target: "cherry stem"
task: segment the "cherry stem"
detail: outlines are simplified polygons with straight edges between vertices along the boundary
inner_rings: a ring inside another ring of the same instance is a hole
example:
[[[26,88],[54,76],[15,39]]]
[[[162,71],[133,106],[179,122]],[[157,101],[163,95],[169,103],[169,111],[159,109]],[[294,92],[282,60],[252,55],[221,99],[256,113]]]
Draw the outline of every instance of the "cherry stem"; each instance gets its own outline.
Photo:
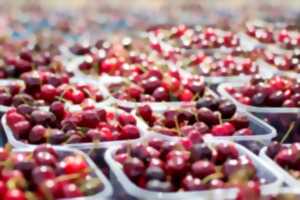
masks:
[[[214,173],[210,175],[205,177],[202,181],[205,185],[206,184],[210,181],[214,179],[223,178],[223,174],[221,172],[218,172]]]
[[[34,193],[32,192],[28,192],[28,190],[25,194],[27,200],[38,200],[38,199]],[[54,200],[54,198],[49,199],[49,198],[46,197],[47,200]]]
[[[69,174],[65,175],[61,175],[61,176],[55,178],[55,181],[60,182],[62,182],[71,180],[80,178],[83,174],[90,173],[94,171],[93,169],[89,168],[86,169],[81,172],[77,173]]]
[[[93,153],[94,153],[96,149],[100,146],[100,139],[96,139],[94,140],[93,141],[93,148],[92,148],[87,152],[87,156],[88,154],[89,156]]]
[[[295,125],[295,121],[291,123],[287,131],[282,138],[280,142],[280,144],[284,143],[285,141],[292,132],[293,128],[294,130]]]

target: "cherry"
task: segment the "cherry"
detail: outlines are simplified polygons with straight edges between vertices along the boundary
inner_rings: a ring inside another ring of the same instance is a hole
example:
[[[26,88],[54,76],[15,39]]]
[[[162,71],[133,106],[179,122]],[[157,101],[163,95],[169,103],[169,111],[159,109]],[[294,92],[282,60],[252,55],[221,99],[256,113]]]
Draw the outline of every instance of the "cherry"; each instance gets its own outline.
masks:
[[[47,125],[55,122],[56,120],[56,118],[54,114],[50,112],[39,110],[34,110],[31,114],[31,118],[33,123],[35,124],[39,124],[47,126]]]
[[[36,144],[37,144],[41,143],[45,141],[46,132],[46,128],[44,126],[40,125],[35,125],[31,130],[29,134],[28,139],[31,143]]]
[[[45,151],[40,151],[34,154],[34,158],[37,164],[41,165],[50,166],[55,166],[56,162],[57,162],[57,158],[54,155],[49,152]]]
[[[201,178],[201,179],[212,174],[216,172],[216,170],[214,164],[208,161],[204,161],[201,160],[194,162],[191,168],[192,172],[192,174],[196,177]]]
[[[152,179],[163,181],[165,180],[166,176],[163,169],[157,166],[149,166],[146,170],[146,176],[148,180],[154,180]]]
[[[3,200],[26,200],[26,197],[24,192],[18,189],[12,189],[14,190],[9,190],[6,192]]]
[[[11,104],[12,100],[12,96],[10,94],[6,93],[0,93],[0,105],[10,106],[9,105]]]
[[[126,139],[135,139],[139,137],[139,130],[135,125],[127,124],[129,125],[124,125],[126,126],[122,127],[122,136]]]
[[[229,122],[225,122],[225,123],[213,126],[211,131],[213,135],[218,136],[230,136],[234,134],[235,130],[234,126],[230,123]]]
[[[169,95],[167,90],[163,87],[157,87],[153,92],[153,94],[152,94],[156,101],[168,101],[169,99]]]
[[[218,189],[226,187],[225,186],[225,185],[224,181],[223,181],[219,179],[214,179],[210,181],[209,184],[209,188],[212,189]]]
[[[49,143],[54,144],[60,144],[64,142],[67,138],[67,135],[62,131],[58,129],[52,129],[49,131],[49,135],[47,135],[47,139]]]
[[[138,113],[144,120],[149,122],[150,120],[151,122],[153,112],[152,111],[151,107],[149,105],[145,104],[146,105],[140,106],[138,107],[137,111]]]
[[[42,144],[44,145],[40,145],[35,148],[33,152],[34,157],[37,157],[37,154],[41,152],[45,152],[49,153],[56,158],[58,158],[58,154],[52,146],[48,144]]]
[[[160,86],[161,85],[161,81],[155,76],[152,76],[147,79],[143,80],[141,84],[142,84],[143,88],[144,88],[146,93],[152,94],[154,90]]]
[[[229,122],[238,130],[239,129],[241,129],[249,127],[249,121],[247,117],[238,113],[236,113],[230,120]]]
[[[28,134],[31,128],[31,124],[27,121],[23,120],[25,121],[20,121],[12,125],[12,127],[11,127],[14,134],[16,138],[20,139],[24,139],[28,137]]]
[[[196,104],[196,108],[199,108],[197,109],[205,107],[210,109],[213,110],[217,110],[219,107],[220,102],[219,99],[210,97],[204,97],[200,99],[199,99]]]
[[[83,102],[85,98],[85,96],[83,92],[79,90],[73,90],[71,98],[66,98],[69,100],[70,100],[75,104],[79,104]]]
[[[211,160],[213,158],[214,154],[213,150],[209,149],[211,148],[209,147],[204,143],[199,143],[201,144],[195,144],[191,149],[191,159],[194,161],[196,161],[204,159]]]
[[[152,138],[148,141],[148,145],[154,148],[159,151],[160,151],[164,143],[164,141],[158,138],[154,138],[156,137]]]
[[[145,169],[144,163],[140,160],[138,158],[134,158],[135,157],[131,158],[128,158],[130,159],[126,160],[123,166],[123,169],[126,175],[131,179],[135,179],[142,175],[144,173]]]
[[[66,112],[64,106],[64,104],[62,102],[57,101],[53,102],[50,106],[50,111],[55,114],[56,118],[60,120],[62,120],[65,116]]]
[[[25,119],[26,118],[22,115],[16,112],[10,112],[12,113],[8,113],[7,116],[7,122],[9,126],[12,126],[16,123],[20,121],[24,121]]]
[[[51,193],[52,197],[57,198],[62,198],[63,196],[62,189],[61,186],[63,185],[53,179],[46,179],[39,187],[39,191],[43,196],[49,195],[49,191]]]
[[[204,122],[208,125],[212,125],[217,124],[219,123],[219,119],[217,115],[207,108],[204,107],[197,110],[197,116],[199,121],[203,121]]]
[[[216,146],[217,156],[215,162],[218,164],[223,164],[228,158],[233,159],[237,159],[239,154],[239,153],[235,146],[231,144],[230,144],[221,143]]]
[[[229,178],[235,174],[240,170],[240,164],[239,160],[235,159],[228,159],[223,165],[222,170],[223,174],[228,178]]]
[[[131,124],[134,125],[136,124],[136,120],[133,116],[133,115],[125,113],[121,113],[123,114],[118,115],[117,120],[118,120],[120,124],[124,126],[125,125]]]
[[[187,175],[183,178],[183,179],[181,184],[184,190],[189,191],[194,191],[203,190],[207,189],[205,185],[201,180],[201,179],[193,177],[193,176],[189,174]]]
[[[280,151],[279,151],[277,155],[276,155],[274,159],[278,164],[284,168],[286,167],[293,168],[296,163],[297,157],[297,156],[296,152],[291,149],[284,149]]]
[[[282,91],[277,91],[273,93],[269,96],[268,100],[268,104],[271,106],[277,107],[282,105],[282,104],[284,100],[284,95]]]
[[[97,125],[99,121],[97,112],[94,110],[84,110],[83,112],[82,110],[81,117],[81,124],[86,127],[93,128],[95,128]]]
[[[173,157],[167,160],[166,163],[165,167],[168,174],[177,176],[184,175],[186,171],[188,168],[187,163],[186,165],[185,159],[181,156],[173,156]]]
[[[38,185],[48,179],[52,179],[56,176],[54,171],[51,167],[47,166],[38,166],[40,167],[35,167],[32,172],[33,182],[37,185]]]
[[[264,105],[267,99],[267,95],[263,93],[257,93],[252,97],[251,101],[254,106],[260,106]]]
[[[67,174],[74,174],[81,173],[79,174],[83,175],[87,173],[88,166],[84,159],[80,156],[68,156],[65,158],[64,159],[65,164],[64,168],[64,172]]]
[[[0,197],[2,197],[2,199],[5,195],[7,191],[7,188],[5,182],[1,180],[0,183]]]
[[[181,101],[192,101],[192,100],[194,96],[195,95],[191,92],[192,91],[188,89],[184,89],[180,95],[179,98]]]
[[[63,185],[62,191],[63,193],[63,197],[66,198],[73,198],[82,196],[82,193],[77,185],[73,183],[66,183],[64,184]]]
[[[47,84],[46,84],[42,86],[41,89],[41,98],[47,102],[52,102],[55,98],[57,95],[57,91],[55,87],[51,85]]]
[[[222,103],[219,106],[219,110],[221,113],[223,118],[227,119],[232,117],[235,114],[236,110],[236,106],[232,103],[228,101],[226,101]]]
[[[22,104],[18,106],[17,107],[17,112],[22,115],[25,116],[30,116],[34,109],[29,105],[27,104]]]

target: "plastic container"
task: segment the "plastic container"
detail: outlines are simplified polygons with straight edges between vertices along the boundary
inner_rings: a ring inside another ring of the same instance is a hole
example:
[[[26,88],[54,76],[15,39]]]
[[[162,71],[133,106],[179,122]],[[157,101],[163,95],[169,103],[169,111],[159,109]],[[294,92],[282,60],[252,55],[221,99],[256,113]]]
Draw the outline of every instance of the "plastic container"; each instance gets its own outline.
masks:
[[[235,141],[242,141],[247,143],[247,141],[255,141],[265,145],[270,143],[270,142],[277,134],[275,129],[271,126],[266,123],[253,115],[242,110],[237,112],[245,116],[249,119],[250,124],[250,128],[254,131],[254,135],[250,136],[224,136],[216,137],[214,138],[221,139]],[[162,134],[152,130],[147,130],[152,134],[159,135],[167,139],[173,140],[174,138],[179,139],[182,137],[174,136],[170,136]],[[164,111],[154,111],[154,113],[156,112],[161,113]],[[136,110],[132,113],[136,114]],[[146,124],[147,127],[145,127],[146,129],[149,128]]]
[[[277,130],[277,135],[276,139],[281,139],[284,134],[290,131],[290,137],[286,140],[287,142],[291,141],[295,142],[300,140],[300,108],[274,107],[260,107],[245,105],[239,102],[224,89],[227,87],[241,87],[244,83],[223,83],[218,88],[218,92],[223,96],[227,98],[237,105],[238,109],[244,110],[251,113],[256,116],[262,119],[272,126]]]
[[[113,185],[120,183],[122,187],[129,195],[139,199],[150,199],[148,200],[157,199],[179,200],[186,199],[216,199],[220,200],[225,199],[233,199],[236,197],[238,190],[234,188],[226,189],[209,190],[193,192],[160,192],[150,191],[139,187],[132,182],[124,173],[119,163],[112,158],[115,153],[118,147],[111,147],[106,151],[105,155],[105,159],[109,166],[113,174],[111,181]],[[244,147],[238,144],[234,143],[237,147],[240,154],[249,156],[258,170],[258,177],[263,177],[270,183],[261,186],[261,191],[266,192],[274,190],[277,190],[281,183],[281,180],[274,174],[270,171],[268,166],[263,160],[256,156],[251,152]],[[232,143],[231,141],[221,140],[208,140],[207,143],[212,145],[222,143]]]
[[[121,107],[124,108],[133,109],[143,105],[147,104],[154,110],[164,110],[170,108],[183,108],[195,105],[196,103],[196,101],[184,102],[177,101],[167,102],[136,102],[124,100],[120,100],[112,96],[114,95],[110,94],[111,98],[111,102],[112,104],[116,104]],[[217,94],[207,87],[206,86],[205,92],[203,96],[217,96]],[[109,85],[111,84],[107,84],[107,86]]]
[[[89,83],[91,84],[100,91],[103,96],[104,100],[100,102],[95,102],[95,105],[96,107],[104,105],[109,105],[111,101],[110,100],[109,92],[108,91],[104,86],[103,84],[99,84],[98,82],[95,82],[83,79],[79,77],[74,77],[70,79],[70,83],[73,84],[81,82]],[[21,80],[13,79],[7,79],[5,80],[0,80],[0,87],[3,86],[5,86],[12,83],[18,83],[25,87],[25,83]],[[9,110],[12,106],[6,106],[0,105],[0,114],[5,112]],[[64,104],[68,107],[75,106],[80,106],[71,103],[69,101]],[[43,106],[38,106],[41,107],[47,107],[47,105],[41,105]]]
[[[70,83],[78,83],[83,82],[81,83],[86,83],[90,84],[100,91],[104,99],[102,100],[104,101],[96,102],[93,100],[96,107],[101,107],[110,105],[112,101],[111,98],[110,94],[106,87],[105,86],[102,81],[98,80],[95,80],[87,78],[75,76],[70,79]],[[80,105],[72,104],[71,102],[67,102],[67,105],[70,107],[79,107],[80,109]]]
[[[112,193],[113,192],[112,187],[110,183],[100,170],[99,170],[91,159],[84,153],[78,150],[64,147],[54,147],[58,152],[60,156],[63,156],[75,154],[82,156],[87,163],[90,168],[93,169],[92,175],[100,180],[103,184],[103,189],[97,193],[93,195],[83,197],[73,198],[64,198],[60,200],[90,200],[97,199],[102,200],[106,199],[108,200]],[[23,148],[13,149],[13,152],[31,152],[35,149],[31,147],[30,148],[26,147],[27,148]]]
[[[137,141],[139,138],[138,139],[126,140],[108,141],[96,143],[80,143],[68,144],[64,144],[64,146],[72,148],[79,149],[85,151],[93,149],[104,149],[113,146],[125,143],[131,141]],[[33,144],[29,144],[17,139],[10,128],[7,124],[6,118],[6,114],[4,114],[1,119],[1,123],[4,129],[9,144],[10,143],[15,148],[35,147],[38,145]],[[136,116],[137,126],[140,132],[140,138],[144,137],[146,133],[145,127],[143,122],[138,118]],[[111,107],[103,106],[104,109],[111,112],[118,114],[124,113],[125,111],[115,108]],[[71,107],[70,110],[73,111],[77,111],[81,109],[78,107]],[[60,145],[51,145],[55,147],[58,146],[62,146],[62,144],[58,144]]]
[[[96,75],[86,74],[84,73],[78,68],[79,64],[83,62],[85,58],[85,56],[77,56],[77,57],[70,59],[70,61],[66,63],[66,70],[74,73],[76,77],[83,80],[87,80],[93,82],[101,83],[101,85],[104,83],[117,83],[123,80],[122,79],[122,78],[118,76],[111,76],[107,74],[104,73],[100,75]]]
[[[279,190],[270,191],[264,194],[262,194],[261,200],[299,200],[300,198],[300,193],[299,188],[293,186],[292,188],[279,188]]]
[[[297,187],[299,190],[300,184],[300,180],[298,180],[290,175],[287,171],[280,166],[274,161],[266,154],[267,147],[264,147],[260,152],[259,156],[264,159],[266,163],[270,166],[270,168],[273,172],[277,174],[277,176],[281,177],[288,186],[293,187]],[[285,144],[285,146],[290,146],[289,144]]]
[[[272,65],[268,63],[262,59],[259,59],[258,62],[262,67],[267,68],[265,69],[269,71],[273,74],[284,76],[290,77],[293,78],[300,78],[300,74],[291,70],[281,70],[277,68],[278,67]]]

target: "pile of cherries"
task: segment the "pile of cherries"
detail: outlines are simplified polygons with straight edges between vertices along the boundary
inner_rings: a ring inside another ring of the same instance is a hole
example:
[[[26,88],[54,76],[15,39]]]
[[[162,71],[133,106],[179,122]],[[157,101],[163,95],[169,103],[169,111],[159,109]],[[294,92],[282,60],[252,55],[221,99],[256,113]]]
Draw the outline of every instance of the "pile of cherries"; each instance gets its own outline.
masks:
[[[129,80],[119,83],[109,85],[109,89],[113,97],[120,100],[124,100],[136,102],[161,102],[182,101],[187,102],[194,101],[202,97],[205,93],[206,88],[205,83],[203,77],[195,75],[196,76],[186,76],[181,73],[175,69],[171,69],[166,72],[155,67],[153,67],[146,72],[142,74],[133,74]]]
[[[188,65],[188,70],[193,72],[194,73],[205,76],[236,76],[242,74],[246,75],[250,75],[258,73],[258,67],[250,58],[234,57],[229,55],[227,56],[222,56],[220,57],[216,55],[209,56],[202,53],[198,53],[197,55],[193,55],[190,57],[190,61]]]
[[[298,32],[291,31],[287,29],[282,29],[279,33],[277,37],[277,41],[280,45],[281,46],[288,49],[299,48],[300,46],[300,33]]]
[[[273,142],[267,147],[266,154],[280,166],[284,169],[292,176],[296,179],[300,179],[300,170],[299,166],[300,160],[299,156],[300,152],[300,143],[293,143],[288,146],[277,142]]]
[[[157,28],[150,31],[157,39],[150,41],[153,49],[158,50],[162,49],[161,44],[159,49],[159,43],[156,42],[161,40],[161,43],[166,43],[170,45],[175,48],[188,49],[196,49],[200,48],[207,49],[211,49],[223,47],[230,48],[234,48],[239,46],[240,40],[238,36],[234,33],[230,31],[226,31],[213,27],[188,27],[184,25],[177,26],[166,28]]]
[[[257,40],[262,43],[271,44],[275,42],[275,38],[273,30],[273,27],[271,27],[267,24],[253,23],[248,23],[246,26],[246,34],[251,37]]]
[[[84,73],[87,74],[97,75],[106,74],[113,76],[129,77],[133,74],[141,74],[143,73],[155,65],[154,60],[144,53],[139,52],[134,50],[128,50],[124,48],[123,48],[111,51],[100,50],[95,53],[91,53],[85,56],[83,61],[78,66],[79,70]]]
[[[249,83],[243,86],[239,87],[227,87],[226,90],[236,99],[243,104],[261,107],[299,107],[300,93],[300,83],[295,79],[287,77],[281,76],[274,76],[271,78],[265,79],[259,76],[256,76],[251,79]]]
[[[24,83],[16,82],[12,82],[0,87],[0,105],[9,106],[16,106],[25,103],[33,105],[48,105],[57,100],[64,101],[68,101],[73,104],[77,104],[86,103],[89,101],[93,100],[97,102],[103,101],[104,99],[102,92],[97,88],[90,84],[85,83],[81,82],[75,83],[69,83],[69,75],[65,73],[60,74],[48,72],[33,71],[31,72],[24,73],[21,77]]]
[[[7,123],[16,139],[31,144],[39,144],[43,143],[58,144],[83,143],[111,141],[131,139],[137,139],[140,135],[140,131],[137,127],[137,121],[133,115],[125,113],[118,114],[114,112],[99,108],[87,107],[80,111],[75,111],[73,112],[64,108],[64,103],[56,101],[51,104],[49,111],[36,108],[26,104],[22,104],[9,110],[6,114]]]
[[[200,142],[203,140],[203,136],[207,135],[220,136],[246,136],[253,135],[253,131],[249,126],[250,123],[247,117],[236,112],[236,106],[227,100],[210,97],[204,97],[197,102],[196,106],[185,109],[169,109],[161,113],[159,112],[153,112],[149,105],[145,105],[138,107],[137,114],[150,126],[150,130],[166,135],[171,136],[187,137],[196,142]]]
[[[58,72],[60,73],[64,71],[63,65],[60,60],[55,57],[56,55],[46,50],[36,50],[28,48],[25,44],[21,51],[13,50],[11,52],[7,52],[1,57],[0,72],[0,79],[7,78],[19,78],[22,74],[33,70],[37,70],[53,72]]]
[[[257,171],[251,159],[246,155],[241,155],[234,144],[230,143],[222,143],[214,145],[203,143],[192,144],[191,141],[187,142],[187,140],[179,142],[164,141],[156,138],[141,143],[126,145],[118,149],[113,158],[119,163],[127,177],[137,185],[148,190],[164,192],[189,191],[198,191],[212,189],[216,189],[232,187],[241,187],[250,183],[254,185],[257,189],[259,195],[259,187],[264,181],[257,176]]]
[[[296,49],[291,53],[274,53],[270,51],[265,51],[264,56],[264,60],[269,64],[279,69],[279,70],[288,71],[293,71],[297,73],[299,73],[300,71],[300,49]]]
[[[5,148],[0,148],[0,156],[1,164],[0,172],[1,176],[0,181],[0,198],[3,200],[8,200],[49,199],[72,198],[93,195],[103,190],[103,183],[92,174],[88,164],[82,156],[78,154],[63,154],[60,152],[47,145],[42,145],[35,148],[33,152],[13,152]]]

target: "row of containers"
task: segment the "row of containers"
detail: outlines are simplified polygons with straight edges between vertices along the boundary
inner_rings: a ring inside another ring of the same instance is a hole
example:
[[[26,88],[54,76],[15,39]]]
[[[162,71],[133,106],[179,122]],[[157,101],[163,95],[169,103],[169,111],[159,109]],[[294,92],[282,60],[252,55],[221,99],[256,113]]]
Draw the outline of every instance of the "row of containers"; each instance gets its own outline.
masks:
[[[138,114],[136,108],[147,104],[152,108],[155,115],[163,117],[166,111],[177,109],[178,112],[191,109],[196,108],[196,102],[190,103],[141,103],[122,101],[115,99],[108,94],[108,98],[103,102],[94,105],[96,108],[100,108],[117,116],[128,111],[136,120],[136,125],[139,131],[139,136],[134,139],[126,139],[107,141],[64,144],[64,148],[60,145],[52,145],[60,152],[69,152],[82,154],[94,172],[94,176],[98,177],[104,184],[104,188],[99,192],[83,199],[110,199],[181,199],[234,199],[238,192],[236,189],[221,189],[190,192],[181,191],[179,192],[156,192],[147,190],[138,186],[129,179],[124,173],[120,164],[115,159],[115,155],[119,145],[130,144],[145,143],[153,138],[157,138],[168,141],[178,142],[183,137],[166,134],[150,127]],[[220,95],[229,99],[236,105],[237,109],[236,113],[246,117],[249,122],[249,128],[253,131],[253,135],[243,135],[219,136],[207,137],[204,142],[212,146],[222,143],[234,144],[241,155],[247,155],[253,162],[257,171],[257,176],[265,179],[265,183],[261,185],[261,190],[263,195],[282,193],[291,193],[297,195],[298,191],[292,188],[298,187],[299,182],[278,165],[270,158],[266,154],[266,147],[262,147],[267,145],[275,138],[286,132],[289,127],[281,125],[278,121],[286,121],[288,119],[291,124],[298,119],[298,114],[299,110],[296,108],[275,108],[247,106],[240,103],[227,92],[224,88],[228,86],[238,87],[244,83],[238,83],[226,83],[219,85],[218,91]],[[2,127],[9,143],[15,148],[15,151],[32,151],[37,145],[16,137],[7,121],[7,115],[8,107],[2,106],[2,111],[4,114],[2,118]],[[93,80],[80,77],[80,81],[87,81],[91,84],[97,86],[102,86],[107,84],[107,76],[104,82],[101,80]],[[81,112],[82,107],[66,104],[66,109],[71,113]],[[205,95],[214,99],[221,99],[214,91],[207,88]],[[49,110],[49,107],[45,106],[37,109],[45,110]],[[296,130],[290,135],[297,136],[297,130]],[[98,166],[96,166],[90,159],[91,157]],[[11,83],[9,81],[5,81],[3,85]],[[77,77],[74,81],[79,82]],[[268,120],[267,124],[264,120]],[[90,157],[85,154],[86,152]],[[104,172],[107,176],[103,175]]]
[[[229,133],[219,135],[213,132],[204,136],[204,143],[213,148],[221,144],[232,144],[238,151],[239,155],[246,155],[252,162],[256,170],[256,176],[263,180],[261,184],[261,192],[263,197],[268,195],[290,193],[299,195],[299,182],[286,171],[275,163],[266,153],[266,146],[274,139],[292,142],[298,141],[299,108],[259,107],[245,105],[236,100],[225,88],[239,88],[250,80],[250,76],[243,75],[228,77],[203,78],[210,87],[205,87],[204,94],[195,101],[183,102],[134,102],[118,99],[112,92],[110,85],[123,85],[130,84],[127,79],[121,77],[104,75],[98,76],[88,75],[81,72],[78,68],[79,63],[86,57],[71,59],[67,64],[68,70],[73,72],[75,76],[71,80],[70,85],[84,82],[100,91],[104,99],[99,102],[94,102],[89,111],[100,111],[106,113],[106,121],[124,128],[126,126],[117,118],[124,115],[134,121],[133,136],[129,134],[109,138],[83,141],[73,137],[62,141],[60,136],[41,142],[18,136],[14,128],[14,124],[9,122],[9,116],[12,111],[9,106],[1,106],[3,135],[7,138],[7,142],[14,147],[14,152],[31,151],[38,147],[37,143],[49,142],[63,157],[67,154],[81,154],[92,170],[91,175],[101,180],[103,188],[86,197],[77,199],[202,199],[233,199],[237,196],[239,191],[235,188],[229,189],[215,189],[196,191],[158,192],[147,190],[137,185],[126,176],[119,161],[115,160],[121,146],[126,145],[146,144],[155,138],[168,142],[182,142],[184,131],[182,125],[175,120],[167,127],[160,123],[169,114],[173,112],[180,113],[185,120],[190,121],[189,125],[195,128],[199,123],[199,111],[203,105],[201,100],[206,99],[206,103],[215,102],[216,106],[225,100],[220,98],[225,98],[234,104],[235,108],[228,118],[220,116],[216,123],[212,118],[207,117],[207,112],[201,116],[206,124],[212,123],[216,125],[225,123],[229,120],[232,124],[236,123],[237,132],[243,128],[248,128],[253,134]],[[285,74],[281,71],[275,70],[270,70],[267,64],[262,61],[259,65],[260,73],[268,78],[277,75],[282,75],[295,77],[295,74]],[[152,126],[153,124],[142,117],[138,108],[149,105],[155,119],[154,124],[161,127]],[[69,116],[76,116],[80,113],[86,111],[81,106],[66,102],[65,109]],[[185,76],[189,77],[193,71],[178,69],[176,65],[170,63],[171,66],[177,69]],[[51,109],[47,105],[33,108],[42,112],[47,112]],[[5,80],[0,83],[5,87],[16,80]],[[61,127],[54,124],[48,129],[61,129]],[[78,127],[85,131],[90,127]],[[20,85],[24,85],[23,81],[18,81]],[[233,117],[240,116],[239,121]],[[289,138],[285,138],[287,131]],[[210,113],[215,110],[211,108]],[[62,130],[64,135],[66,130]],[[290,125],[293,124],[292,130]],[[242,127],[238,126],[242,123]]]

